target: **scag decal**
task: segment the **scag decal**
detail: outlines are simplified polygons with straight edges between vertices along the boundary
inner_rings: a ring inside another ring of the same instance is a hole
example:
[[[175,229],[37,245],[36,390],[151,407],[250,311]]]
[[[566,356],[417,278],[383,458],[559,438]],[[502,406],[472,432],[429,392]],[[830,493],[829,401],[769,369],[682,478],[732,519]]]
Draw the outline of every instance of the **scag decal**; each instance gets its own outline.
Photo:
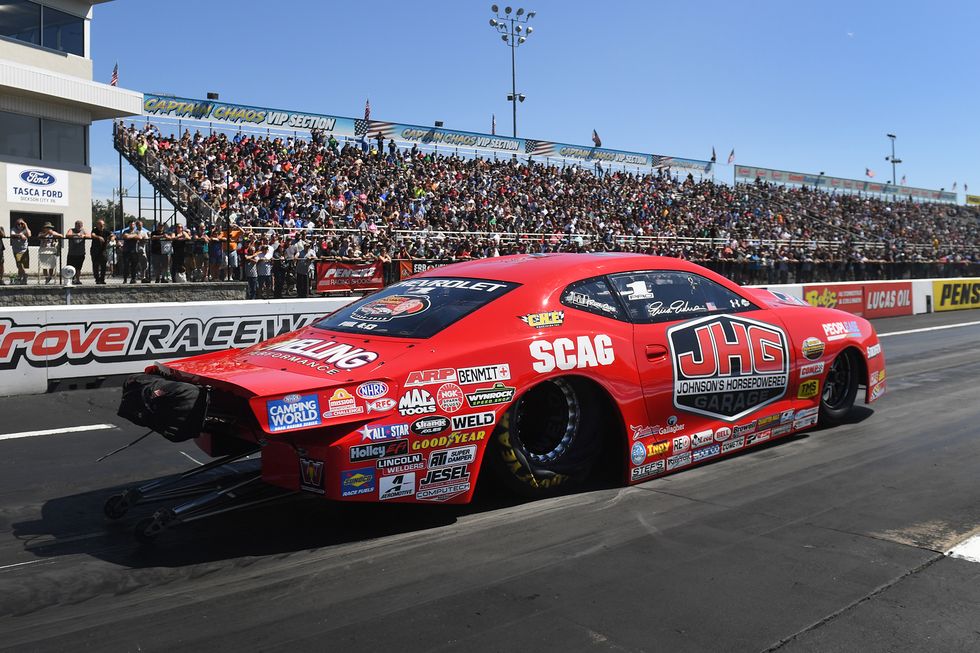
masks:
[[[674,404],[676,408],[732,422],[783,397],[788,387],[789,354],[785,335],[782,328],[747,318],[726,315],[701,318],[670,328],[667,332],[673,363],[674,387]]]
[[[292,394],[278,400],[271,400],[267,402],[267,414],[270,431],[277,432],[320,425],[321,421],[319,409],[320,405],[316,394],[304,395]]]
[[[558,338],[553,341],[543,340],[534,340],[529,346],[531,355],[535,360],[531,367],[538,373],[547,373],[556,369],[569,370],[609,365],[616,361],[611,338],[607,335],[601,334],[592,337],[584,335],[577,337],[574,341],[569,338]]]

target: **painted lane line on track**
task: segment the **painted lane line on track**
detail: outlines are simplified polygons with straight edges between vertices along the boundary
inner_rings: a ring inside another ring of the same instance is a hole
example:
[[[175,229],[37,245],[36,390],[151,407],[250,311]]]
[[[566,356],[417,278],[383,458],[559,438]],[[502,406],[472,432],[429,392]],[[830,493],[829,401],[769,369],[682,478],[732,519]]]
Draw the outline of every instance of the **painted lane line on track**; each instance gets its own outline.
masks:
[[[0,572],[10,569],[34,564],[50,562],[54,562],[54,560],[48,559],[40,559],[36,560],[0,566]]]
[[[958,558],[975,562],[980,562],[980,533],[962,542],[946,552],[947,556]]]
[[[113,424],[95,424],[81,426],[23,432],[4,434],[0,434],[0,440],[6,440],[30,437],[54,435],[79,432],[114,429],[119,428]]]
[[[961,327],[980,325],[980,321],[974,321],[970,322],[928,327],[878,334],[879,338],[888,336],[912,334],[917,333],[956,328]]]

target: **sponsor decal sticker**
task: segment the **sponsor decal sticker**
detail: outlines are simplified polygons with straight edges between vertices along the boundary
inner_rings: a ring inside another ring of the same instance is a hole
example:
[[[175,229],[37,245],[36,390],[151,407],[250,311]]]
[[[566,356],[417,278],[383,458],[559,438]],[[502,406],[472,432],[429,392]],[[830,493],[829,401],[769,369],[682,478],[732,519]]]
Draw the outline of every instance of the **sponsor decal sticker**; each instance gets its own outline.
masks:
[[[475,442],[485,440],[487,433],[484,429],[479,431],[457,432],[453,432],[447,435],[429,437],[414,441],[411,446],[413,451],[423,451],[431,449],[437,449]]]
[[[874,385],[884,381],[885,379],[885,370],[877,370],[872,372],[870,376],[870,384]]]
[[[334,391],[327,401],[328,410],[322,414],[325,419],[363,413],[365,408],[357,404],[356,400],[346,389],[340,388]]]
[[[635,441],[631,448],[631,460],[634,465],[640,465],[645,462],[647,455],[645,446],[641,443]]]
[[[699,432],[692,435],[690,439],[692,448],[696,448],[708,445],[713,442],[713,431],[709,429],[709,430]]]
[[[801,346],[801,350],[805,358],[809,360],[817,360],[824,354],[825,348],[825,343],[820,339],[813,337],[808,337],[803,342]]]
[[[692,455],[690,451],[682,453],[669,457],[666,462],[666,466],[667,470],[671,470],[688,465],[692,464]]]
[[[430,307],[430,299],[424,295],[415,296],[401,295],[390,295],[366,303],[360,306],[351,313],[352,319],[368,322],[385,322],[402,317],[413,316],[423,312]]]
[[[792,409],[784,410],[780,415],[780,423],[783,424],[793,421],[794,417],[794,413]]]
[[[408,424],[403,424],[377,425],[366,425],[357,431],[362,434],[362,442],[380,442],[401,437],[405,437],[409,435],[409,428]]]
[[[279,432],[294,429],[320,425],[321,422],[318,397],[314,394],[306,395],[291,394],[281,399],[267,401],[267,414],[270,432]]]
[[[668,452],[671,446],[671,441],[666,441],[649,444],[646,447],[646,452],[648,457],[653,457],[662,455]]]
[[[665,470],[665,461],[661,460],[639,467],[634,467],[631,471],[631,480],[633,481],[663,473]]]
[[[380,479],[379,486],[379,500],[383,501],[413,495],[415,492],[415,473],[400,474],[391,476],[385,476]]]
[[[633,432],[633,441],[647,437],[661,435],[670,435],[682,430],[686,427],[684,423],[678,424],[678,418],[675,416],[671,416],[667,419],[666,426],[635,426],[631,425],[630,427]]]
[[[374,361],[379,357],[377,353],[343,343],[312,338],[291,339],[261,346],[247,354],[251,357],[270,357],[306,365],[329,374],[355,369]],[[309,362],[304,363],[303,359]]]
[[[809,399],[818,396],[820,392],[820,384],[818,379],[811,379],[800,383],[798,390],[797,398],[802,399]]]
[[[459,431],[494,425],[495,421],[495,413],[491,411],[484,412],[451,417],[452,430]]]
[[[376,444],[374,443],[356,445],[352,445],[349,449],[349,461],[352,463],[357,463],[389,456],[404,454],[408,453],[408,440],[404,439],[399,439]]]
[[[376,467],[384,472],[391,473],[400,473],[423,468],[424,466],[422,454],[408,454],[382,458],[377,460]]]
[[[747,434],[755,431],[757,426],[756,420],[746,424],[740,425],[733,427],[732,432],[735,437]]]
[[[415,420],[411,426],[411,432],[417,435],[431,435],[440,433],[450,428],[450,421],[447,417],[441,416],[434,416],[430,417],[425,417]]]
[[[788,384],[789,355],[785,333],[779,327],[740,316],[722,315],[696,319],[668,329],[667,333],[673,360],[674,391],[673,401],[676,408],[728,421],[734,421],[785,396]]]
[[[418,387],[458,381],[456,370],[449,368],[440,368],[440,369],[416,371],[411,372],[408,376],[405,383],[405,388]]]
[[[879,342],[875,344],[867,347],[867,358],[869,359],[874,358],[881,354],[881,346]]]
[[[570,338],[558,338],[552,341],[543,339],[532,341],[529,346],[530,353],[533,359],[532,368],[539,373],[547,373],[557,369],[565,371],[575,369],[606,366],[616,361],[611,338],[607,335],[600,334],[592,337],[585,335],[579,336],[574,340]]]
[[[374,468],[361,468],[350,470],[342,470],[340,479],[341,487],[341,495],[345,497],[362,495],[373,493],[376,489],[376,474]]]
[[[828,341],[834,341],[849,338],[857,338],[861,335],[859,326],[856,320],[851,320],[853,321],[824,323],[822,326],[824,333]]]
[[[564,311],[546,311],[548,312],[533,313],[520,316],[518,318],[528,325],[537,329],[561,326],[563,323],[565,315]]]
[[[368,413],[375,412],[387,412],[395,408],[397,403],[394,399],[385,397],[372,401],[367,401],[366,406]]]
[[[456,483],[469,480],[470,476],[466,465],[457,465],[459,466],[448,467],[429,470],[419,484],[420,490],[435,487]]]
[[[685,434],[672,439],[672,453],[679,453],[689,450],[691,446],[691,438]]]
[[[496,364],[492,365],[464,368],[460,368],[456,370],[457,377],[456,382],[462,385],[502,381],[510,380],[511,376],[508,364]]]
[[[436,393],[436,397],[439,408],[442,412],[452,413],[456,412],[462,407],[464,397],[462,388],[458,385],[453,383],[448,383],[441,386]]]
[[[744,445],[744,440],[741,436],[737,438],[734,438],[723,443],[721,447],[721,453],[727,453],[734,450],[742,448]]]
[[[720,454],[720,444],[715,444],[708,447],[694,450],[692,457],[693,462],[697,462]]]
[[[777,426],[772,429],[772,437],[777,437],[791,432],[792,428],[792,424],[782,424]]]
[[[794,430],[800,430],[805,428],[809,428],[817,423],[818,417],[816,416],[811,416],[800,419],[794,420],[793,427]]]
[[[728,427],[720,427],[715,431],[713,440],[716,442],[722,442],[728,439],[732,434],[732,429]]]
[[[750,445],[754,443],[761,442],[765,441],[769,439],[772,433],[772,429],[765,429],[756,433],[747,435],[746,438],[746,445]]]
[[[757,421],[758,427],[760,428],[776,423],[780,422],[780,414],[776,413],[759,419]]]
[[[402,416],[407,416],[430,413],[436,412],[436,404],[435,400],[429,392],[423,389],[415,388],[405,393],[398,402],[398,411]]]
[[[491,387],[477,389],[470,393],[466,394],[467,403],[474,408],[511,402],[517,389],[506,386],[502,383],[498,382]]]
[[[563,301],[573,305],[587,309],[596,309],[605,313],[616,314],[618,311],[617,307],[611,304],[599,301],[583,293],[574,291],[570,291],[563,297]]]
[[[461,494],[468,492],[470,488],[470,483],[468,482],[457,483],[420,490],[416,493],[416,500],[433,501],[447,501]]]
[[[299,457],[300,477],[300,490],[321,494],[324,494],[323,480],[324,462],[311,458]]]
[[[388,394],[389,388],[386,383],[379,381],[372,381],[360,384],[356,390],[357,396],[363,399],[370,400],[378,399]]]
[[[823,374],[825,365],[822,361],[817,363],[809,364],[801,366],[799,372],[800,379],[802,379]]]
[[[819,411],[819,407],[812,407],[803,409],[796,411],[795,415],[795,419],[797,420],[808,417],[817,415]]]
[[[870,399],[872,401],[876,400],[882,396],[885,392],[885,384],[882,380],[879,384],[872,388]]]
[[[435,468],[460,465],[467,465],[475,462],[477,449],[476,445],[461,447],[431,452],[429,456],[428,463],[428,468]]]

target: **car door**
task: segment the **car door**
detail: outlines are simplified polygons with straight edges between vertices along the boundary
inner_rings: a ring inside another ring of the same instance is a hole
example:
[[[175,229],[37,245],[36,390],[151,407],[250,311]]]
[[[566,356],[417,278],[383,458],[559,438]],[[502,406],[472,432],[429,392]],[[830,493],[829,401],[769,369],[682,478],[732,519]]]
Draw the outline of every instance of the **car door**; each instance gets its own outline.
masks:
[[[646,442],[647,454],[693,452],[695,462],[745,445],[739,437],[755,430],[755,418],[768,407],[778,408],[788,396],[791,350],[784,326],[772,311],[760,309],[751,300],[703,276],[687,271],[658,270],[609,274],[609,281],[634,325],[634,347],[650,423],[641,427],[633,426],[634,439]],[[687,464],[687,458],[681,456],[676,465]]]

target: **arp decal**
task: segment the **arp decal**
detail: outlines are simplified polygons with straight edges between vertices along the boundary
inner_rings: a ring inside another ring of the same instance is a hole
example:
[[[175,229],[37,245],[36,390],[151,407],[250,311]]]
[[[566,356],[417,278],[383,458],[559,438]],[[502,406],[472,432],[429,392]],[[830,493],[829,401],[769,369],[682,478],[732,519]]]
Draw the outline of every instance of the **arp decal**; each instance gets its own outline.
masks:
[[[319,410],[319,402],[316,394],[307,395],[291,394],[277,400],[271,400],[267,402],[267,415],[270,431],[277,432],[320,425],[321,421]]]
[[[592,337],[584,335],[577,337],[574,341],[570,338],[557,338],[553,341],[541,339],[532,341],[529,346],[531,355],[534,360],[532,367],[536,372],[545,373],[558,369],[562,371],[610,365],[616,360],[611,338],[603,333]]]
[[[441,369],[414,371],[409,374],[404,385],[405,388],[408,388],[452,382],[456,382],[457,378],[456,370],[449,368],[441,368]]]
[[[543,328],[557,327],[563,324],[565,316],[564,311],[546,311],[548,312],[534,313],[519,316],[519,319],[526,323],[527,325],[538,329]]]
[[[734,421],[783,397],[788,387],[789,354],[785,333],[779,327],[743,317],[724,315],[701,318],[670,328],[667,332],[673,359],[674,393],[673,401],[676,408],[728,421]]]
[[[817,396],[820,391],[820,385],[819,380],[815,379],[804,381],[800,384],[798,389],[797,398],[802,399],[809,399]]]
[[[324,462],[309,458],[299,457],[300,477],[300,489],[319,494],[324,494],[323,480]]]

